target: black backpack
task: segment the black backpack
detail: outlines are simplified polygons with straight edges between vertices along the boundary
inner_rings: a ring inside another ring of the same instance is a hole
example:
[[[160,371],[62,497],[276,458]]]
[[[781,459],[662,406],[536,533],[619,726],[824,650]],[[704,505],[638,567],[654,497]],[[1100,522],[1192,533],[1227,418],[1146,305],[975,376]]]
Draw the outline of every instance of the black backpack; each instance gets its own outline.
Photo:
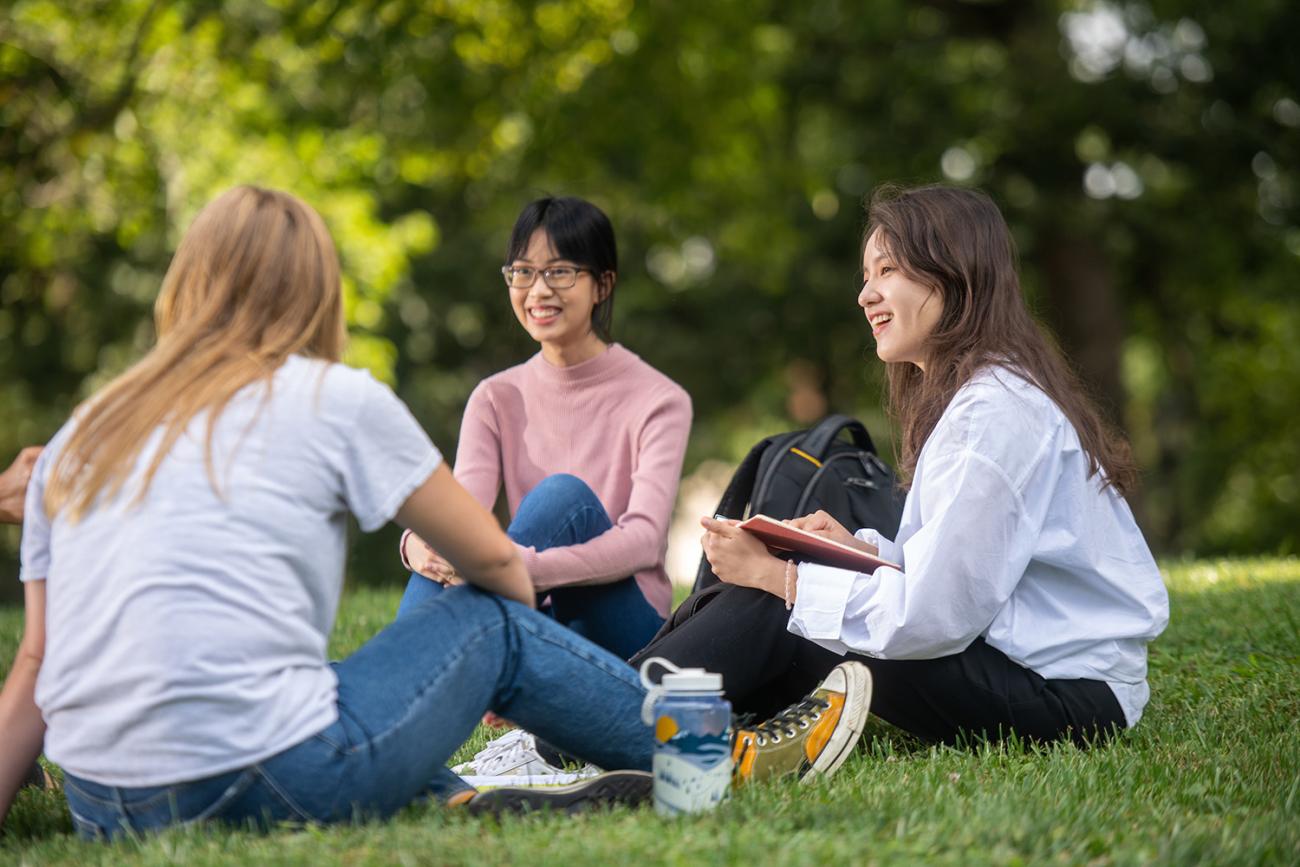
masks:
[[[778,519],[800,517],[822,509],[851,531],[870,526],[891,539],[896,535],[904,503],[892,469],[879,458],[866,428],[858,421],[842,415],[830,415],[813,428],[769,436],[755,445],[736,469],[719,503],[715,513],[730,518],[742,519],[760,513]],[[695,593],[718,582],[705,556],[701,557],[694,589]],[[841,440],[840,433],[848,431],[852,442]]]

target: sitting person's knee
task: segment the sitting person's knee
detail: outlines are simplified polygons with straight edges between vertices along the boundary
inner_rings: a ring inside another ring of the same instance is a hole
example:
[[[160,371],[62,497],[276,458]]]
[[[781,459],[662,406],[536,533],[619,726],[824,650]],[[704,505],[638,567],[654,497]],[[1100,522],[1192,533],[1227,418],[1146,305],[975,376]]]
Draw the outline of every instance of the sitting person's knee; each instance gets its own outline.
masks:
[[[520,504],[518,512],[541,510],[553,513],[571,507],[577,507],[589,505],[601,506],[600,500],[588,484],[579,477],[566,473],[558,473],[546,477],[524,496]]]
[[[560,496],[572,498],[581,497],[594,497],[594,493],[588,484],[578,477],[568,473],[557,473],[546,477],[534,487],[527,496],[543,495],[548,496]]]

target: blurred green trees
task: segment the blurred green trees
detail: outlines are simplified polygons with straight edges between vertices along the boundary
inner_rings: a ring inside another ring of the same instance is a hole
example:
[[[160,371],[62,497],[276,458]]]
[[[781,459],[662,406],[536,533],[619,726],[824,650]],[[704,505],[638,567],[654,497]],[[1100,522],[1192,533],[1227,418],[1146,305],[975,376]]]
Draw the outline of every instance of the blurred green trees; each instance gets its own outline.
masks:
[[[862,197],[881,181],[949,181],[983,186],[1001,203],[1020,241],[1026,287],[1095,390],[1130,432],[1147,476],[1137,507],[1153,544],[1165,551],[1296,551],[1300,542],[1300,310],[1293,285],[1300,268],[1296,165],[1300,142],[1300,60],[1287,41],[1300,29],[1300,6],[1281,0],[1234,5],[1174,0],[1124,3],[907,0],[685,3],[680,0],[463,0],[162,2],[17,0],[0,14],[0,461],[53,432],[77,402],[136,357],[151,338],[150,306],[172,248],[199,205],[234,182],[254,182],[297,192],[321,210],[340,245],[353,338],[350,360],[395,384],[439,443],[453,445],[464,397],[482,376],[525,358],[532,346],[514,323],[496,271],[517,209],[541,192],[575,193],[598,201],[613,217],[623,249],[615,328],[621,340],[689,388],[698,414],[687,469],[707,456],[733,460],[757,434],[806,422],[830,408],[862,414],[882,433],[879,369],[855,304]],[[391,565],[388,537],[358,546],[353,571],[383,575]]]

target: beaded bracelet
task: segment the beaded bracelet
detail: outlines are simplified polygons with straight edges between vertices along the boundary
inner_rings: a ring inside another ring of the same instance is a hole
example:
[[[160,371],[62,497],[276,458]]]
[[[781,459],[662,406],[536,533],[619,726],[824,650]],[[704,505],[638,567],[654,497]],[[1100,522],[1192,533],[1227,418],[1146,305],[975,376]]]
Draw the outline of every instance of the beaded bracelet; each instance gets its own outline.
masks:
[[[784,598],[786,610],[791,610],[793,606],[793,594],[797,574],[797,570],[793,560],[787,560],[785,568],[785,586]]]
[[[408,528],[403,531],[399,541],[399,557],[402,565],[409,571],[413,571],[413,567],[410,563],[406,554],[405,547],[408,537],[414,534],[412,530]]]

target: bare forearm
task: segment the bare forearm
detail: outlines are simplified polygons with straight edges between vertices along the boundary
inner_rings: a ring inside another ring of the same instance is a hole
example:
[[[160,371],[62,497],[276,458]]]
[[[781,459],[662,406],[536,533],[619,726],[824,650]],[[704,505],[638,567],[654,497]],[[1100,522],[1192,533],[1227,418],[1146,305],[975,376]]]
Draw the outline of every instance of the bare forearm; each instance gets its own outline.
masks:
[[[517,548],[503,533],[498,539],[485,545],[462,549],[457,546],[448,551],[445,560],[442,555],[437,555],[439,564],[445,564],[445,576],[455,578],[489,591],[527,604],[531,607],[535,604],[533,586],[524,562]],[[411,560],[413,566],[427,576],[436,575],[433,564],[420,558],[421,563]]]
[[[13,668],[0,693],[0,740],[6,745],[0,752],[0,823],[2,823],[17,792],[30,769],[41,753],[45,729],[44,722],[34,700],[34,690],[40,662],[20,651]]]
[[[517,551],[512,551],[510,559],[490,564],[482,564],[471,570],[460,569],[460,574],[467,582],[484,589],[533,607],[535,603],[532,583]]]
[[[411,529],[437,551],[465,581],[530,606],[534,605],[532,584],[515,545],[500,528],[495,518],[454,479],[446,466],[442,465],[436,469],[427,482],[413,493],[398,512],[397,521]]]

